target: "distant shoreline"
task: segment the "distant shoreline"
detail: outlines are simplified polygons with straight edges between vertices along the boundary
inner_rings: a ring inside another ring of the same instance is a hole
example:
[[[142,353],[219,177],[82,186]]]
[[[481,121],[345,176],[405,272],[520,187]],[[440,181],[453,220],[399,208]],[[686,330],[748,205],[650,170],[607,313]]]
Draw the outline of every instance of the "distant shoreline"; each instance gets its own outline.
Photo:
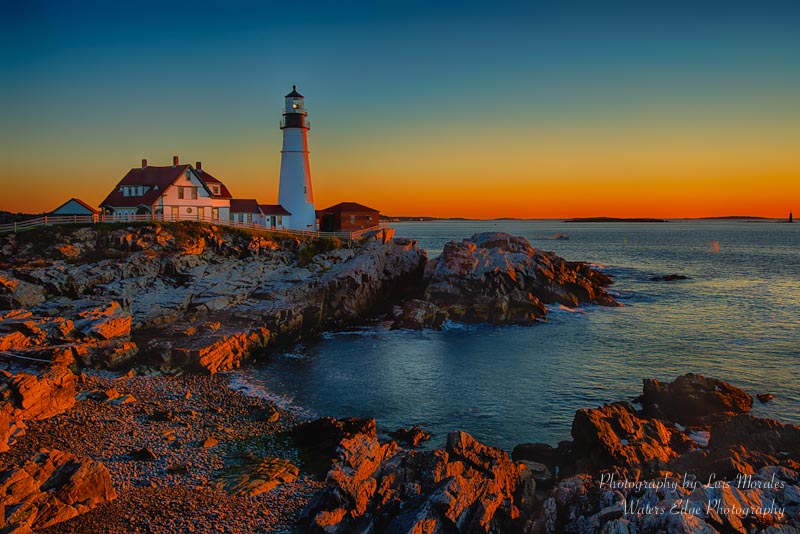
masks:
[[[579,222],[602,223],[612,223],[616,222],[631,223],[665,223],[670,222],[666,219],[650,218],[626,218],[604,217],[591,217],[587,218],[577,218],[567,219],[563,222],[572,223]]]

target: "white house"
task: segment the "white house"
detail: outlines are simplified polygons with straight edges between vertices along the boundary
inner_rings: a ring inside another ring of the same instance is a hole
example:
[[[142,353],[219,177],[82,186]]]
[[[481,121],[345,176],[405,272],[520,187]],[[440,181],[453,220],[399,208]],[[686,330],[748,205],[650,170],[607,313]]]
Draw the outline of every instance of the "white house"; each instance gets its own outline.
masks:
[[[135,215],[163,215],[165,220],[203,220],[210,221],[230,218],[230,193],[224,184],[203,170],[200,161],[195,169],[189,164],[180,165],[178,156],[174,156],[173,165],[164,167],[150,166],[143,158],[141,168],[134,168],[129,171],[100,205],[105,214],[119,220],[129,220]]]
[[[291,228],[291,213],[279,204],[271,205],[260,204],[259,207],[261,209],[262,217],[261,221],[264,226],[277,229],[284,229]]]

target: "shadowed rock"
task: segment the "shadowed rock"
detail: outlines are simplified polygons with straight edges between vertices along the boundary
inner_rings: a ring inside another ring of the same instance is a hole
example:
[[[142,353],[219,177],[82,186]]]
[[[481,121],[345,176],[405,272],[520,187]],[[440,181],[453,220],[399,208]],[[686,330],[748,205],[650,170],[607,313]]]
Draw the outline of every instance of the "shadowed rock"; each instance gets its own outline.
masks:
[[[651,417],[658,417],[686,425],[696,425],[709,424],[726,417],[748,412],[752,406],[753,400],[750,395],[738,388],[718,379],[709,378],[696,374],[690,373],[678,377],[672,382],[660,382],[654,379],[644,379],[643,384],[643,393],[641,399],[645,414]]]

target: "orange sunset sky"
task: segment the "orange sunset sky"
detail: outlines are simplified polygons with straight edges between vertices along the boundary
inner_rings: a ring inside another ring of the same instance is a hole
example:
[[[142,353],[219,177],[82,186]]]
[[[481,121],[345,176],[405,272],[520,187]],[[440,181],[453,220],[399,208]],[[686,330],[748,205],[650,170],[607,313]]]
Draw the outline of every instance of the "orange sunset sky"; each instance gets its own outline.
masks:
[[[761,11],[753,4],[731,2],[724,13],[711,8],[629,6],[613,13],[588,8],[574,12],[508,4],[505,10],[473,2],[427,9],[410,2],[405,12],[380,7],[352,9],[311,2],[305,9],[302,39],[280,23],[273,4],[185,9],[169,6],[159,16],[179,18],[187,27],[215,27],[203,40],[190,41],[135,23],[145,7],[103,5],[77,9],[46,2],[12,7],[2,26],[2,117],[0,136],[0,211],[45,212],[76,196],[96,206],[128,170],[147,158],[151,165],[169,165],[174,154],[185,164],[201,160],[204,168],[227,184],[235,197],[277,203],[281,132],[278,127],[282,98],[296,83],[309,109],[311,164],[317,209],[345,200],[363,203],[395,216],[560,218],[590,216],[690,217],[736,215],[783,217],[800,208],[800,40],[797,36],[798,8],[788,4]]]

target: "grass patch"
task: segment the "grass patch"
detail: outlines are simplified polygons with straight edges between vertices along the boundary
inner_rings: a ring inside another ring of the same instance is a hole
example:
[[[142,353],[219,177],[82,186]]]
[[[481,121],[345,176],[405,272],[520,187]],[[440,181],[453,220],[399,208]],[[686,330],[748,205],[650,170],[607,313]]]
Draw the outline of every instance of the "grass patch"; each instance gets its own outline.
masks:
[[[302,267],[312,262],[314,257],[319,254],[333,250],[338,249],[342,247],[342,241],[335,237],[320,237],[318,239],[308,242],[305,247],[301,248],[299,252],[299,263]]]

